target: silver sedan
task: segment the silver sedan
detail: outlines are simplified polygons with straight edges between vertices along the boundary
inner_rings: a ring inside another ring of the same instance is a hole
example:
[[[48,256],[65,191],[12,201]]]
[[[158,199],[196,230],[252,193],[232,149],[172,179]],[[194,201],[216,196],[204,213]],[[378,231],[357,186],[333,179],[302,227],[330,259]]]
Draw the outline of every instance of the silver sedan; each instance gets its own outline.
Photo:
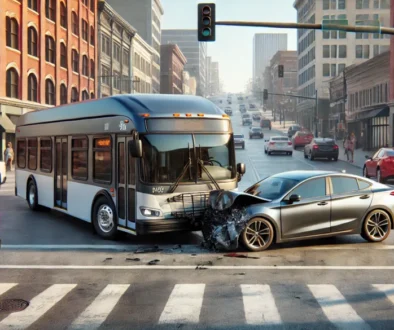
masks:
[[[337,172],[317,171],[292,171],[278,174],[268,177],[258,182],[243,192],[226,191],[217,195],[217,200],[210,206],[217,212],[222,212],[231,218],[231,209],[244,212],[245,223],[240,234],[240,241],[251,251],[262,251],[268,248],[273,242],[277,243],[342,235],[360,234],[366,240],[370,242],[382,242],[388,237],[393,226],[394,208],[394,190],[390,187],[362,177]]]

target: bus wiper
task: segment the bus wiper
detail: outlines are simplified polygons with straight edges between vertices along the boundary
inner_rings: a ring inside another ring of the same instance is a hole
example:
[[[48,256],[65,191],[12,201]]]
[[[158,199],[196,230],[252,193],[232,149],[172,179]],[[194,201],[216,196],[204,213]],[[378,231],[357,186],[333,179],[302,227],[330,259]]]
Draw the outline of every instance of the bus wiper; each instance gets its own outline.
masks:
[[[220,190],[220,187],[217,182],[212,176],[206,168],[203,161],[199,158],[197,158],[197,163],[200,164],[200,165],[202,169],[206,174],[211,181],[215,186],[217,190]]]
[[[191,165],[192,164],[191,157],[189,157],[188,161],[183,168],[181,173],[178,177],[173,185],[174,186],[171,186],[168,192],[171,193],[173,193],[178,186],[181,180],[184,176]]]

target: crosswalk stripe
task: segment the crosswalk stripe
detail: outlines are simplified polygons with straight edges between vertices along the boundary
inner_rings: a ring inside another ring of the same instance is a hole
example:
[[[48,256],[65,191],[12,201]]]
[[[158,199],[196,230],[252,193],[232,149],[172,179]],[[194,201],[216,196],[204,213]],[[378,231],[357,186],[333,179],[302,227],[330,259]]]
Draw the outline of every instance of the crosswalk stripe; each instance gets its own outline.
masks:
[[[98,329],[102,323],[106,320],[108,316],[130,285],[128,283],[123,285],[107,285],[96,298],[79,316],[71,325],[68,330],[88,330]]]
[[[348,330],[369,330],[371,329],[350,305],[345,298],[334,285],[307,285],[318,302],[329,321],[336,325],[339,329]]]
[[[394,305],[394,285],[390,284],[373,284],[373,287],[386,295],[386,296]]]
[[[0,323],[0,330],[11,329],[16,329],[20,330],[25,329],[31,325],[47,312],[51,308],[76,286],[76,284],[54,284],[44,291],[35,297],[30,301],[30,305],[23,311],[11,314],[4,319]]]
[[[241,285],[241,287],[243,298],[245,317],[247,324],[255,325],[268,324],[282,324],[282,321],[276,305],[275,300],[271,292],[269,285]]]
[[[159,324],[176,323],[198,323],[200,318],[200,313],[203,301],[203,297],[205,289],[205,284],[176,284],[159,319]]]
[[[17,285],[17,283],[0,283],[0,295],[4,294],[5,292],[9,290],[13,287]]]

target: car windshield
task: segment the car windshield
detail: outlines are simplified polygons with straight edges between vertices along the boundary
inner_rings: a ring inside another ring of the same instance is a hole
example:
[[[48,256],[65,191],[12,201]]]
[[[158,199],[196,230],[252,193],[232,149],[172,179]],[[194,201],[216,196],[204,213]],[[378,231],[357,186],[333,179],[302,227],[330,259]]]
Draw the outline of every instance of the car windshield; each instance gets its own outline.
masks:
[[[270,124],[270,121],[268,120],[262,120],[262,123],[265,124]]]
[[[252,130],[257,132],[262,130],[260,129],[262,128],[253,128]]]
[[[231,141],[230,134],[217,135],[199,134],[194,135],[194,144],[192,135],[164,134],[150,134],[141,137],[143,146],[143,156],[141,160],[141,169],[140,173],[142,181],[149,183],[174,183],[191,160],[190,165],[186,173],[182,178],[180,182],[186,182],[195,183],[196,177],[198,181],[209,181],[209,178],[201,166],[196,167],[196,159],[198,158],[203,161],[204,167],[212,176],[216,180],[223,180],[235,178],[236,172],[233,158],[231,152]]]
[[[234,135],[234,138],[239,139],[240,139],[244,138],[244,135],[242,134],[238,134]]]
[[[330,139],[315,139],[315,143],[320,144],[330,145],[334,145],[335,144],[334,140]]]
[[[284,195],[299,183],[299,180],[277,177],[269,177],[257,183],[251,187],[246,190],[245,189],[245,193],[251,194],[258,197],[266,199],[273,200],[278,198]]]

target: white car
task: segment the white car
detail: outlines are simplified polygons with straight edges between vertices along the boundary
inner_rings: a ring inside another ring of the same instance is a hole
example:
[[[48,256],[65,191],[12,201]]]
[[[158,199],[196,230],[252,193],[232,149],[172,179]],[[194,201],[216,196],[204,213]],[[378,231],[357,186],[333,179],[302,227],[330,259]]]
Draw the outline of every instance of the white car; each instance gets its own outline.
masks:
[[[266,154],[271,155],[271,153],[276,152],[281,153],[285,153],[289,155],[292,155],[293,151],[292,143],[290,139],[288,137],[284,136],[274,136],[269,139],[270,140],[265,140],[264,151]]]

